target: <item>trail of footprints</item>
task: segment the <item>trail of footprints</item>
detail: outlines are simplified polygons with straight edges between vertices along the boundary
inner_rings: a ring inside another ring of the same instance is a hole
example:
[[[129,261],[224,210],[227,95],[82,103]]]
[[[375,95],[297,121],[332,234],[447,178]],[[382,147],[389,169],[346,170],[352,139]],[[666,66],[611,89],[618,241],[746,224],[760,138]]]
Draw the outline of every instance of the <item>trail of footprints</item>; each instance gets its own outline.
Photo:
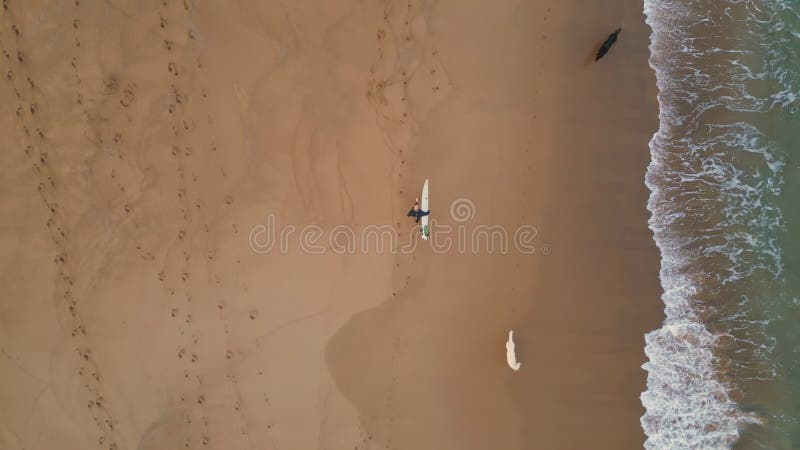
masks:
[[[183,269],[177,274],[168,274],[165,266],[159,271],[158,277],[174,299],[176,291],[183,291],[184,301],[175,303],[169,312],[181,336],[185,336],[184,342],[176,351],[176,357],[182,361],[187,387],[177,400],[182,404],[194,403],[184,417],[188,432],[182,444],[187,448],[212,446],[210,416],[223,408],[223,416],[239,418],[239,434],[252,449],[246,413],[246,403],[238,386],[239,381],[232,369],[236,356],[228,339],[224,355],[205,355],[201,353],[203,331],[195,325],[196,318],[213,311],[227,338],[230,332],[226,301],[220,300],[211,306],[193,301],[192,287],[193,275],[190,269],[196,260],[201,260],[212,279],[213,286],[204,286],[201,298],[208,300],[208,292],[222,292],[226,284],[213,269],[217,255],[217,249],[206,247],[204,254],[195,254],[193,250],[198,239],[209,242],[208,234],[220,224],[213,222],[209,223],[209,214],[205,213],[206,201],[215,196],[199,191],[200,171],[193,163],[199,152],[215,153],[220,151],[213,140],[200,145],[200,139],[197,135],[197,118],[191,116],[188,107],[189,102],[201,101],[210,95],[205,87],[194,93],[189,92],[187,79],[197,80],[203,67],[192,44],[198,37],[192,26],[185,30],[176,24],[191,23],[186,16],[191,14],[191,6],[185,1],[174,4],[163,0],[159,13],[158,22],[164,36],[162,47],[167,60],[164,65],[168,83],[169,102],[167,112],[171,122],[172,140],[169,151],[176,162],[176,176],[179,181],[176,196],[181,208],[182,224],[173,247],[179,249],[183,260]],[[228,390],[234,393],[228,400],[219,399],[207,390],[200,367],[205,358],[210,358],[210,367],[223,367]],[[212,208],[211,214],[231,208],[234,203],[233,195],[224,195],[220,205]],[[225,185],[226,170],[220,166],[218,175],[223,179],[213,185]],[[257,311],[249,311],[249,320],[257,319]],[[209,128],[213,129],[211,115],[207,114]],[[235,223],[231,231],[236,234],[238,230]],[[172,283],[177,277],[179,284]]]
[[[191,13],[189,2],[181,1],[163,1],[158,23],[164,37],[161,43],[166,60],[165,73],[171,100],[167,108],[173,136],[169,149],[176,162],[179,183],[176,194],[181,207],[182,225],[176,236],[173,250],[177,248],[184,260],[179,274],[167,273],[166,263],[159,268],[156,249],[149,250],[135,232],[129,234],[142,259],[152,265],[170,298],[180,298],[177,292],[183,292],[183,301],[175,301],[169,311],[179,334],[186,337],[175,356],[183,361],[187,387],[177,400],[185,407],[194,402],[196,407],[186,409],[187,434],[183,443],[186,448],[212,447],[207,400],[200,365],[204,358],[222,361],[212,363],[226,368],[225,377],[235,395],[229,404],[222,405],[239,418],[241,435],[250,443],[245,401],[238,387],[238,380],[231,368],[236,356],[229,345],[224,355],[202,355],[199,350],[203,332],[195,326],[194,317],[207,311],[193,303],[189,285],[193,277],[189,268],[194,257],[203,258],[212,273],[217,251],[212,248],[202,255],[192,255],[193,244],[199,235],[209,233],[216,224],[204,222],[202,193],[193,187],[199,183],[199,171],[192,171],[192,159],[198,139],[194,137],[198,125],[185,108],[191,97],[183,80],[203,68],[190,44],[196,37],[196,30],[183,29],[189,45],[180,43],[173,33],[182,33],[177,23],[187,23],[186,17],[174,17],[174,12],[182,9],[185,16]],[[16,21],[9,0],[3,0],[4,16],[0,40],[4,61],[3,79],[14,92],[17,102],[16,115],[26,143],[23,150],[31,162],[41,200],[49,215],[47,225],[53,242],[59,250],[53,259],[60,269],[56,292],[62,326],[69,329],[74,344],[79,377],[87,405],[97,429],[98,447],[113,450],[126,448],[116,428],[117,422],[104,392],[102,372],[93,358],[87,327],[80,312],[80,283],[75,279],[80,275],[69,259],[70,233],[59,211],[58,171],[50,165],[52,148],[47,138],[47,124],[39,118],[48,105],[26,63],[25,49],[20,47],[20,38],[24,32]],[[98,101],[92,93],[95,86],[85,86],[81,75],[83,58],[92,56],[81,42],[81,2],[76,0],[65,7],[70,7],[73,54],[66,59],[73,73],[75,103],[87,117],[87,140],[99,148],[112,148],[117,160],[124,161],[125,120],[91,123]],[[116,115],[124,117],[136,101],[136,83],[122,80],[122,75],[108,74],[102,82],[100,103],[107,107],[109,100],[118,103]],[[138,228],[136,217],[147,213],[136,208],[135,199],[121,202],[118,212],[120,223],[128,219]],[[108,177],[119,191],[119,198],[124,200],[127,190],[123,164],[118,168],[111,168]],[[216,308],[220,325],[229,333],[228,317],[224,301],[219,301]],[[226,195],[220,208],[230,208],[234,202],[233,196]],[[217,152],[217,145],[211,140],[202,151]],[[196,98],[208,98],[209,91],[203,86]],[[224,282],[214,274],[214,281],[221,290]],[[249,311],[249,320],[257,320],[258,311]],[[227,171],[221,166],[219,172],[223,184]],[[210,113],[207,124],[213,128]],[[239,233],[235,223],[231,232]],[[267,394],[262,401],[269,403]]]
[[[384,10],[383,23],[376,31],[378,58],[371,66],[367,84],[366,94],[375,111],[379,126],[393,154],[392,183],[395,187],[392,211],[402,211],[404,207],[403,173],[407,159],[413,157],[414,138],[418,131],[417,114],[425,112],[426,105],[411,105],[410,84],[414,82],[420,86],[428,85],[430,90],[427,96],[431,105],[442,100],[451,83],[439,58],[438,50],[427,41],[424,36],[414,36],[414,21],[425,21],[425,5],[418,0],[384,0]],[[397,212],[393,220],[398,231],[403,228],[403,218]]]
[[[392,178],[395,191],[393,210],[403,211],[405,195],[403,186],[408,184],[403,180],[406,160],[413,157],[414,140],[417,133],[417,120],[422,120],[414,113],[419,109],[421,115],[425,113],[425,105],[412,105],[410,99],[410,84],[414,82],[423,87],[427,84],[430,90],[426,95],[432,105],[442,100],[452,85],[440,60],[438,50],[428,42],[425,36],[415,36],[413,29],[415,21],[425,20],[425,5],[418,0],[384,0],[384,10],[383,25],[375,32],[378,49],[378,58],[370,69],[366,95],[375,111],[379,126],[394,155]],[[395,271],[395,291],[393,297],[411,283],[411,276],[406,272],[417,257],[398,255]],[[384,399],[386,427],[392,429],[395,418],[395,397],[397,377],[393,376]],[[387,437],[381,443],[375,442],[375,434],[360,427],[361,441],[353,447],[358,450],[372,448],[376,445],[388,449],[397,449],[396,445]],[[396,366],[404,348],[404,339],[397,335],[392,342],[392,366]],[[394,221],[398,230],[403,229],[403,217],[395,216]],[[414,226],[411,233],[417,230]]]
[[[198,445],[207,446],[211,443],[206,398],[204,391],[202,371],[197,368],[201,357],[199,349],[200,337],[192,319],[197,308],[192,303],[192,294],[187,284],[190,278],[190,267],[192,259],[192,248],[196,232],[193,226],[194,215],[187,192],[187,173],[193,150],[191,136],[196,129],[196,124],[184,113],[185,107],[189,100],[189,94],[183,91],[181,80],[189,74],[174,59],[178,51],[176,41],[170,38],[170,21],[165,16],[171,6],[164,0],[159,17],[159,25],[165,37],[162,42],[163,50],[168,60],[166,64],[170,103],[168,107],[169,121],[171,125],[172,139],[170,146],[171,155],[175,159],[178,183],[176,195],[180,209],[182,221],[176,237],[176,244],[172,246],[171,251],[179,250],[183,260],[183,267],[177,276],[181,283],[178,289],[184,291],[184,304],[182,308],[177,306],[172,309],[170,315],[179,320],[178,332],[185,337],[181,347],[177,351],[176,356],[183,361],[183,373],[188,386],[179,396],[180,406],[186,409],[185,418],[186,423],[184,443],[184,447],[192,448]],[[162,282],[166,281],[166,265],[159,273],[159,278]],[[175,295],[176,285],[169,288],[170,295]],[[194,402],[197,406],[189,406],[186,402]],[[200,210],[199,200],[197,205]]]
[[[54,302],[59,312],[58,319],[61,325],[70,335],[78,368],[77,375],[82,388],[81,394],[84,398],[96,428],[97,442],[100,447],[115,450],[122,448],[112,408],[105,399],[102,372],[93,357],[85,320],[80,311],[82,284],[78,278],[79,274],[69,257],[69,249],[72,245],[70,233],[59,207],[59,189],[58,172],[51,164],[53,147],[47,136],[48,123],[42,118],[42,113],[47,107],[47,103],[26,60],[26,51],[20,39],[25,31],[17,20],[10,1],[3,0],[4,13],[0,43],[4,55],[5,82],[13,91],[17,102],[16,117],[25,142],[23,150],[31,165],[34,175],[38,181],[37,190],[43,205],[49,215],[46,224],[52,241],[57,250],[53,260],[59,269],[54,291]],[[75,9],[79,8],[79,3],[75,1]]]

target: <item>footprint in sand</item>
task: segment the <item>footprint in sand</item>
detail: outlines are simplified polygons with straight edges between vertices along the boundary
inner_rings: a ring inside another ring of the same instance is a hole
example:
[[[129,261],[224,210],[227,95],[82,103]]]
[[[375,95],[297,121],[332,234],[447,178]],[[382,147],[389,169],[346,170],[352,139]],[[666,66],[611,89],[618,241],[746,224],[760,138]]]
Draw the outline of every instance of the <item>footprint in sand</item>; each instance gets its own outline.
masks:
[[[179,91],[173,84],[172,88],[173,94],[175,98],[175,102],[179,104],[184,104],[188,102],[188,95]]]
[[[88,361],[90,357],[91,351],[92,350],[88,349],[85,351],[81,351],[80,349],[76,349],[78,353],[79,356],[85,360]]]
[[[135,86],[133,83],[129,83],[123,91],[123,98],[120,100],[120,104],[124,107],[128,107],[134,102],[135,98]]]
[[[107,76],[103,80],[104,94],[109,95],[114,94],[118,92],[119,86],[119,81],[115,75],[112,74]]]

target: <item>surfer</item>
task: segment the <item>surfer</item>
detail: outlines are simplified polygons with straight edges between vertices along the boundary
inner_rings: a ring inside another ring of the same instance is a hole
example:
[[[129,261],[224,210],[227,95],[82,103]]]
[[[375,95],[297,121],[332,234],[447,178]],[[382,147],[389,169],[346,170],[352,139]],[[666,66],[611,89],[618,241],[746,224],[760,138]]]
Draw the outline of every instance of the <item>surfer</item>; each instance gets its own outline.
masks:
[[[406,215],[410,217],[415,217],[415,222],[419,222],[422,217],[429,215],[430,211],[421,211],[419,204],[419,198],[416,198],[413,206],[411,210]]]

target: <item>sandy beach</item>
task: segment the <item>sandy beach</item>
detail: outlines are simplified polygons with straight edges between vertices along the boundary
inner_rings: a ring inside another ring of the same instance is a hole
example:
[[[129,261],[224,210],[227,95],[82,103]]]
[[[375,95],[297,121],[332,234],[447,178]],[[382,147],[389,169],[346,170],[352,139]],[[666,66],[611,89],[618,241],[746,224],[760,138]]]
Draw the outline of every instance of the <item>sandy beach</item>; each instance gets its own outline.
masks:
[[[629,449],[642,448],[643,334],[661,323],[658,255],[647,225],[645,170],[649,156],[647,144],[658,123],[655,78],[647,63],[648,32],[639,0],[587,5],[583,2],[380,1],[74,1],[9,1],[0,12],[2,165],[0,221],[4,293],[0,300],[0,448],[19,449],[487,449]],[[414,251],[348,251],[347,231],[387,226],[401,243],[420,233],[406,213],[426,178],[430,180],[432,231],[499,227],[513,240],[515,230],[535,230],[530,253],[482,246],[442,251],[441,240],[419,243]],[[618,43],[600,63],[591,62],[599,45],[616,27],[624,28]],[[514,329],[519,372],[506,366],[505,339]],[[313,247],[301,239],[301,230],[319,230],[324,239]]]

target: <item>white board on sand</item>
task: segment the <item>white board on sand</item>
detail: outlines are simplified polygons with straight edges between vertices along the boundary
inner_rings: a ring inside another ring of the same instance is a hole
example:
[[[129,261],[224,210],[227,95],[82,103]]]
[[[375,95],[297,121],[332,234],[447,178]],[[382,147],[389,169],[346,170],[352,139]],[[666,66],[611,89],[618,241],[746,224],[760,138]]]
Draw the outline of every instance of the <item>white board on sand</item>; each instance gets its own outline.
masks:
[[[421,202],[420,207],[421,211],[425,212],[429,211],[428,179],[426,179],[424,183],[421,198]],[[421,224],[422,238],[427,241],[430,233],[429,224],[429,217],[426,215],[421,217]]]
[[[519,370],[521,363],[516,360],[515,351],[515,344],[513,340],[513,330],[509,330],[508,340],[506,344],[507,354],[507,362],[510,367],[515,371]]]

